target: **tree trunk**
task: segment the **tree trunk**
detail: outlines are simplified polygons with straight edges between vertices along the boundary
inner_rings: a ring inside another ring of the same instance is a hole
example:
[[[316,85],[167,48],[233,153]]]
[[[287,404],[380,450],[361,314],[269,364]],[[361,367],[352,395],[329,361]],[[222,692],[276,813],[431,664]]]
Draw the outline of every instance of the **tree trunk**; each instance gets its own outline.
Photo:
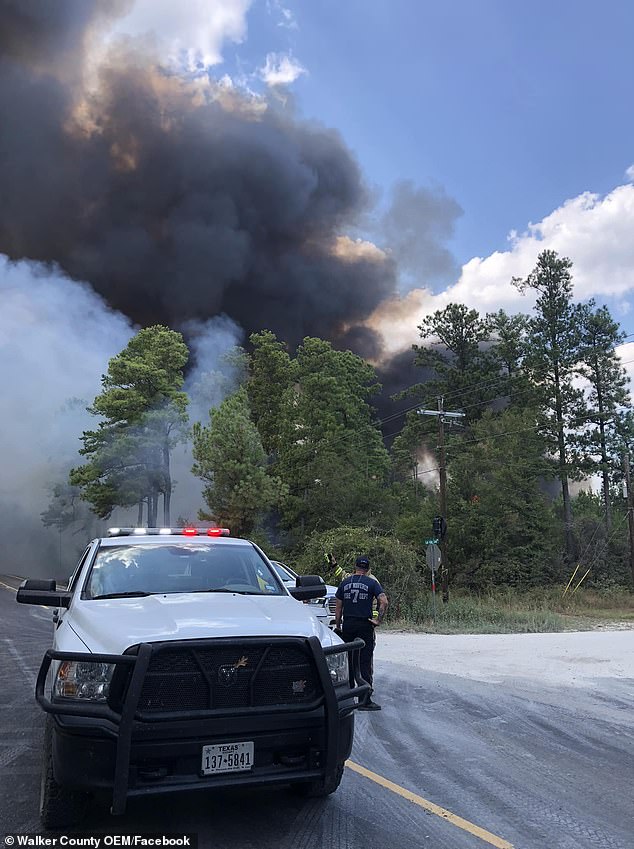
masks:
[[[599,417],[600,446],[602,473],[602,483],[604,506],[604,516],[606,531],[609,536],[611,525],[611,513],[607,451],[605,429],[603,395],[601,389],[599,365],[596,356],[594,366],[596,378],[597,406]]]
[[[158,504],[158,494],[156,490],[153,490],[148,497],[148,527],[156,527],[157,512]]]
[[[607,534],[610,535],[612,523],[611,517],[610,486],[607,455],[602,452],[602,486],[604,503],[605,519],[605,525]]]
[[[142,527],[143,525],[144,500],[140,500],[138,504],[137,527]]]
[[[561,460],[560,463],[560,469],[563,503],[566,553],[569,563],[575,559],[575,543],[572,525],[572,514],[569,491],[569,485],[567,476],[565,472],[561,473]]]
[[[163,448],[163,466],[164,484],[165,486],[163,494],[164,520],[164,526],[169,528],[171,526],[170,511],[172,486],[170,466],[170,457],[169,448],[166,443]]]
[[[171,489],[166,489],[163,495],[163,505],[164,527],[168,528],[171,527],[170,511],[171,501]]]
[[[559,373],[559,366],[555,364],[554,374],[555,378],[555,407],[557,426],[557,434],[559,461],[559,473],[562,489],[566,554],[569,564],[576,559],[575,543],[572,524],[572,515],[567,472],[563,414]]]
[[[439,443],[438,447],[439,453],[439,496],[440,514],[443,519],[447,520],[447,477],[445,443],[444,424],[443,416],[439,414],[438,419],[439,430],[438,435]],[[448,603],[449,599],[448,575],[449,577],[448,550],[447,540],[441,535],[440,539],[441,561],[440,566],[442,597],[443,604]],[[444,398],[438,398],[438,410],[442,413],[444,409]]]
[[[630,464],[629,455],[625,454],[623,458],[623,462],[625,474],[625,478],[627,499],[627,513],[629,530],[630,546],[630,566],[632,574],[632,580],[634,584],[634,499],[631,486]]]

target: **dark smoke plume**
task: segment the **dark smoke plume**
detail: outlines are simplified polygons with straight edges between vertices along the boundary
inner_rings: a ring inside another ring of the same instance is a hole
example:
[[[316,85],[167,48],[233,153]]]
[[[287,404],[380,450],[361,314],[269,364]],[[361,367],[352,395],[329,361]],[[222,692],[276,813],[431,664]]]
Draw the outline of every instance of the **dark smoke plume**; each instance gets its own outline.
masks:
[[[0,0],[0,251],[13,259],[27,258],[57,265],[73,279],[88,281],[111,305],[142,325],[160,321],[173,325],[225,313],[249,331],[267,327],[292,344],[311,334],[336,341],[396,291],[395,265],[386,254],[343,236],[369,203],[357,163],[336,132],[296,119],[282,107],[216,83],[189,78],[159,67],[155,57],[130,40],[104,50],[99,28],[130,5],[111,0]]]
[[[458,277],[459,269],[452,254],[444,244],[452,236],[456,220],[463,212],[456,200],[447,195],[442,187],[415,187],[411,181],[399,181],[392,188],[391,204],[381,220],[383,241],[390,245],[391,253],[396,260],[406,283],[411,281],[412,285],[420,285],[421,276],[425,282],[438,281],[445,285]]]
[[[423,383],[433,376],[431,370],[415,365],[415,354],[413,350],[407,350],[396,354],[379,366],[377,371],[378,379],[382,386],[382,390],[374,400],[374,405],[377,411],[377,415],[382,424],[382,428],[386,445],[391,445],[394,438],[402,430],[407,412],[421,405],[420,395],[407,395],[401,398],[399,394],[415,385]]]
[[[64,0],[58,3],[47,0],[3,0],[0,4],[0,54],[28,64],[33,68],[62,68],[66,60],[74,57],[85,48],[85,40],[93,28],[123,13],[132,5],[133,0]]]

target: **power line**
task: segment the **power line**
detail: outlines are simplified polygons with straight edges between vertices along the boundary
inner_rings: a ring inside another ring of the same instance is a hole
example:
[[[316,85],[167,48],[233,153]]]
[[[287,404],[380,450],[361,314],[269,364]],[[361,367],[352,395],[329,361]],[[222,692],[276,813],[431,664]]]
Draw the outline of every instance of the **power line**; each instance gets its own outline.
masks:
[[[483,381],[464,388],[447,393],[443,393],[443,397],[445,401],[487,388],[492,388],[496,385],[512,381],[515,377],[507,374],[487,381]],[[379,424],[386,422],[391,419],[410,412],[424,404],[429,404],[438,397],[437,394],[427,396],[411,406],[406,408],[383,419],[378,420]],[[496,399],[485,399],[463,408],[463,410],[492,403]],[[621,366],[634,362],[634,358],[620,362]],[[535,372],[535,377],[543,377],[546,371]],[[527,387],[519,396],[530,393],[531,389]],[[608,350],[614,352],[617,346]]]

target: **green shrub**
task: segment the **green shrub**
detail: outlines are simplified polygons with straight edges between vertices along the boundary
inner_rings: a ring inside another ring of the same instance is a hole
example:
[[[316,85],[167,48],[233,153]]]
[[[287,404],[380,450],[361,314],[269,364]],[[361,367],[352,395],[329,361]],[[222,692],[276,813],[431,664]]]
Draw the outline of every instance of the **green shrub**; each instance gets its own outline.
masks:
[[[419,555],[413,548],[371,528],[342,527],[313,534],[294,565],[299,572],[320,574],[330,583],[338,584],[341,579],[329,565],[327,554],[333,553],[344,573],[349,574],[354,571],[356,557],[363,554],[369,557],[371,565],[371,574],[379,580],[386,592],[390,601],[389,618],[400,618],[409,599],[421,591],[422,581],[429,580],[428,573],[424,574]]]

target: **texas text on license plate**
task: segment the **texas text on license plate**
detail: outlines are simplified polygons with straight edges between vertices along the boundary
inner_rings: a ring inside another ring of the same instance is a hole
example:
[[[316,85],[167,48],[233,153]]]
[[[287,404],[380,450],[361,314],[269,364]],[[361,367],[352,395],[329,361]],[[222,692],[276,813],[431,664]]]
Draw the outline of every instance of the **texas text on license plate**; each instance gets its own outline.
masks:
[[[247,771],[253,767],[254,755],[254,743],[250,741],[223,744],[205,745],[202,749],[202,774],[206,775],[230,772]]]

